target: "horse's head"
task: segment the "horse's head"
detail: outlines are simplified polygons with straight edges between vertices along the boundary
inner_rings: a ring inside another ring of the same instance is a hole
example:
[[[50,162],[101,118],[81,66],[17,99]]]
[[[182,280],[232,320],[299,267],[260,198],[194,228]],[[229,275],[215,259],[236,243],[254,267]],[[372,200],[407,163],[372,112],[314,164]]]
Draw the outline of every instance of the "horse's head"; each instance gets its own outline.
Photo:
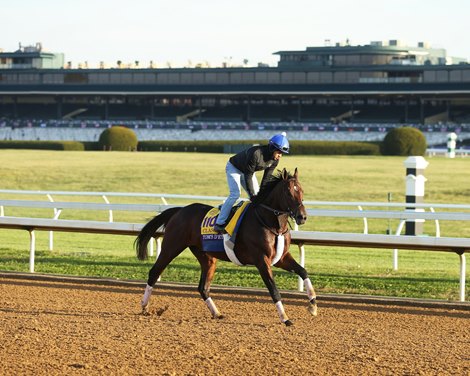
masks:
[[[303,190],[298,179],[298,171],[296,167],[294,175],[290,175],[285,168],[281,173],[282,181],[282,188],[284,199],[281,198],[281,201],[284,201],[283,205],[285,206],[284,210],[286,210],[289,214],[295,221],[299,226],[305,223],[307,219],[307,213],[305,208],[303,204]]]
[[[304,224],[306,222],[307,216],[306,210],[303,204],[303,190],[298,179],[298,171],[296,167],[294,175],[289,174],[285,168],[276,175],[272,176],[270,180],[262,186],[258,194],[253,200],[253,204],[263,206],[272,211],[277,215],[286,214],[293,218],[298,225]]]

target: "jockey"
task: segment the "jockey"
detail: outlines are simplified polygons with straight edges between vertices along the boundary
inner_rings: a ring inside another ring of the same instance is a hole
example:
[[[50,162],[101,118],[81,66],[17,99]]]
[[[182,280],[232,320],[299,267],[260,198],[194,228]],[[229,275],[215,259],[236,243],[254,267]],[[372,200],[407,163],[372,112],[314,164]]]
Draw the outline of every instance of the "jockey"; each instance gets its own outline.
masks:
[[[255,174],[256,171],[264,170],[261,186],[265,184],[272,175],[274,170],[277,166],[282,155],[289,153],[289,144],[285,131],[280,134],[276,134],[269,140],[268,145],[260,145],[251,147],[231,157],[226,165],[226,174],[229,190],[229,195],[221,208],[220,213],[214,226],[214,231],[221,233],[225,232],[226,221],[234,204],[240,197],[242,185],[249,196],[250,200],[259,192],[259,186]]]

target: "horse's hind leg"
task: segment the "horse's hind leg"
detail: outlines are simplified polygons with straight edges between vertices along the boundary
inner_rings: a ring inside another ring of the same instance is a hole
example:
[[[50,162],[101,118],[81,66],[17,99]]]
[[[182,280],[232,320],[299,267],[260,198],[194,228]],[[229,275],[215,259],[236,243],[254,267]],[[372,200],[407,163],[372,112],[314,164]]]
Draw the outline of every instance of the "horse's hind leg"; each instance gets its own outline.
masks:
[[[148,276],[147,285],[145,289],[144,295],[141,302],[142,310],[142,314],[147,314],[150,299],[153,289],[154,285],[164,270],[174,258],[176,258],[187,246],[182,244],[175,246],[174,244],[170,247],[167,243],[163,242],[161,252],[155,263],[150,270]]]
[[[308,297],[309,301],[308,311],[314,316],[317,316],[316,294],[312,284],[306,270],[299,264],[295,260],[290,253],[286,253],[284,256],[275,266],[283,269],[287,271],[296,273],[303,280]]]
[[[221,319],[224,317],[220,313],[215,304],[210,296],[210,286],[215,273],[217,259],[201,251],[195,247],[190,247],[190,249],[199,261],[201,268],[201,274],[199,283],[198,290],[201,296],[208,307],[210,311],[213,318]]]

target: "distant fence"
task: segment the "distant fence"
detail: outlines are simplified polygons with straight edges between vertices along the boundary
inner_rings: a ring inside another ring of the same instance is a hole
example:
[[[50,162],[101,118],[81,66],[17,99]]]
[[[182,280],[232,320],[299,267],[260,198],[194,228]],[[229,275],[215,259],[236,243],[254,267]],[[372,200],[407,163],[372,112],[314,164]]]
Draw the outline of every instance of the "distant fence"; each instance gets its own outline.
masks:
[[[426,154],[428,157],[439,156],[446,156],[448,153],[447,149],[429,148],[426,150]],[[468,157],[470,154],[470,149],[455,149],[455,156],[464,157]]]

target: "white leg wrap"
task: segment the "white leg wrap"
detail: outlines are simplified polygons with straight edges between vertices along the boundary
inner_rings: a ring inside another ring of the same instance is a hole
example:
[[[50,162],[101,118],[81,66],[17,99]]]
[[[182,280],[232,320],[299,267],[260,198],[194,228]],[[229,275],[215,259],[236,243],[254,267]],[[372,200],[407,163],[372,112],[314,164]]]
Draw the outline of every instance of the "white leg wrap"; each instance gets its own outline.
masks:
[[[148,304],[152,293],[153,287],[148,285],[147,285],[145,289],[144,295],[142,299],[141,304],[143,308],[147,307]]]
[[[309,300],[310,301],[316,298],[316,294],[314,290],[313,286],[309,278],[307,278],[304,280],[304,284]]]
[[[283,305],[281,301],[279,301],[275,304],[279,315],[281,322],[284,323],[289,320],[284,310]]]
[[[209,309],[211,313],[213,318],[217,318],[217,317],[221,316],[221,315],[211,298],[210,297],[206,299],[205,302]]]

